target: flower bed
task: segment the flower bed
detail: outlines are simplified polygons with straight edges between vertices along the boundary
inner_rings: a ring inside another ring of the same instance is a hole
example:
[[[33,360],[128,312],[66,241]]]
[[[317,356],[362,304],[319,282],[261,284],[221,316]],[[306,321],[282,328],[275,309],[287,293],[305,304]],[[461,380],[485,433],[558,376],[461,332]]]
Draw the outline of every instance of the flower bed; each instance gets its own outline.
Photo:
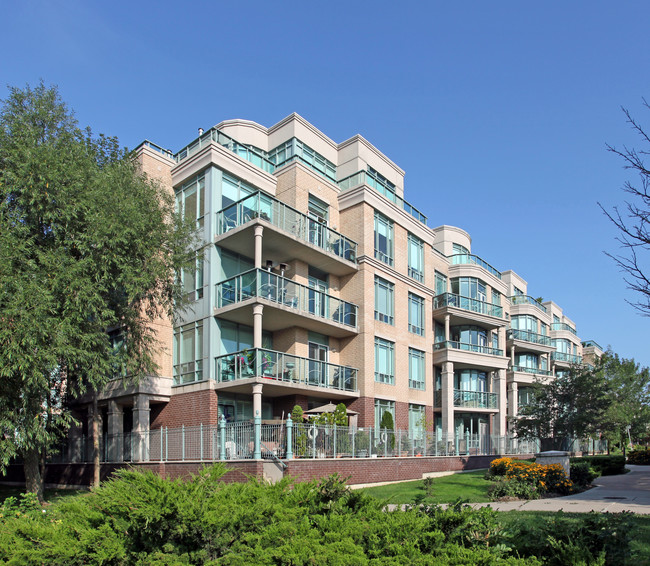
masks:
[[[500,458],[492,461],[491,465],[486,477],[496,483],[489,488],[489,495],[494,500],[510,497],[526,499],[537,499],[548,494],[568,495],[575,491],[574,485],[566,475],[561,464],[544,465],[507,458]]]

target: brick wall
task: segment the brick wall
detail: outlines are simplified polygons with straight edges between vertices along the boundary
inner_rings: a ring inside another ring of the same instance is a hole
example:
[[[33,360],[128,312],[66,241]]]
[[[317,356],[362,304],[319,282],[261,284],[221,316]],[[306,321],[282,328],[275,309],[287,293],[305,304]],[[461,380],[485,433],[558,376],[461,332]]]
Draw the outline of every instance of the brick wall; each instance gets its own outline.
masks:
[[[218,424],[218,397],[216,391],[209,389],[185,393],[179,393],[172,395],[169,402],[156,415],[151,424],[152,429],[163,426],[174,428],[182,426],[197,426],[201,424],[207,425]]]

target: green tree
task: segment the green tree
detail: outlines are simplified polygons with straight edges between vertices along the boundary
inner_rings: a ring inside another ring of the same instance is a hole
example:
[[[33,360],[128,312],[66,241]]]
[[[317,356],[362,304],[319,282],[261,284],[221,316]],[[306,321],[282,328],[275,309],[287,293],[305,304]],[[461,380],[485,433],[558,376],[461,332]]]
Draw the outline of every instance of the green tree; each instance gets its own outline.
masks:
[[[67,403],[87,391],[99,390],[109,379],[122,373],[134,379],[155,372],[154,353],[158,344],[151,320],[171,315],[173,303],[182,301],[181,290],[174,272],[192,262],[193,229],[174,213],[172,196],[140,172],[130,153],[120,149],[116,138],[93,137],[90,130],[81,130],[55,88],[40,84],[35,88],[11,88],[0,112],[0,432],[5,438],[0,444],[0,471],[16,456],[23,458],[28,490],[42,498],[44,458],[62,439],[73,420]],[[117,348],[109,333],[124,340],[125,347]]]
[[[517,435],[524,438],[549,439],[555,449],[565,448],[567,440],[595,435],[602,427],[605,414],[612,402],[609,392],[609,385],[600,366],[596,368],[576,365],[557,377],[535,383],[532,400],[520,409],[518,417],[512,420]]]
[[[605,353],[601,361],[601,369],[609,385],[611,404],[604,416],[603,431],[606,438],[612,443],[622,445],[624,452],[629,441],[638,440],[647,436],[650,419],[650,371],[646,368],[642,368],[632,359],[623,359],[611,351]]]

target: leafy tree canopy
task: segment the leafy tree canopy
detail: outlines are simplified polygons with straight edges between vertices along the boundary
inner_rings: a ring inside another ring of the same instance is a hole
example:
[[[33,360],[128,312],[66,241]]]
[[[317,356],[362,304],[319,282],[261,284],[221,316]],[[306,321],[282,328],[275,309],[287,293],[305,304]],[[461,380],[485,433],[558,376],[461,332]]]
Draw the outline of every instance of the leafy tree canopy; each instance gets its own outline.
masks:
[[[171,314],[174,302],[183,299],[174,272],[191,262],[192,228],[173,212],[173,196],[143,175],[130,154],[119,147],[117,139],[80,129],[73,115],[61,100],[56,88],[40,84],[34,88],[11,88],[0,112],[0,433],[5,436],[0,446],[0,469],[18,454],[33,465],[58,441],[72,421],[65,402],[89,389],[99,389],[122,367],[133,379],[154,372],[157,343],[151,320]],[[117,329],[127,347],[117,348],[109,333]]]

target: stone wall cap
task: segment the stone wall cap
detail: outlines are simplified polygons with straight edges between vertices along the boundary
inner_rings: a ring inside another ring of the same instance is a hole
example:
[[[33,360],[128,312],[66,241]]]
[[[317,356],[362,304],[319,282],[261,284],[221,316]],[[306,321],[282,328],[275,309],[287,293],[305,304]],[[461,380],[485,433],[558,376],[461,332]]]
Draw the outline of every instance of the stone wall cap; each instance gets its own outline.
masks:
[[[536,454],[537,457],[542,456],[568,456],[570,452],[553,450],[551,451],[547,451],[541,452]]]

